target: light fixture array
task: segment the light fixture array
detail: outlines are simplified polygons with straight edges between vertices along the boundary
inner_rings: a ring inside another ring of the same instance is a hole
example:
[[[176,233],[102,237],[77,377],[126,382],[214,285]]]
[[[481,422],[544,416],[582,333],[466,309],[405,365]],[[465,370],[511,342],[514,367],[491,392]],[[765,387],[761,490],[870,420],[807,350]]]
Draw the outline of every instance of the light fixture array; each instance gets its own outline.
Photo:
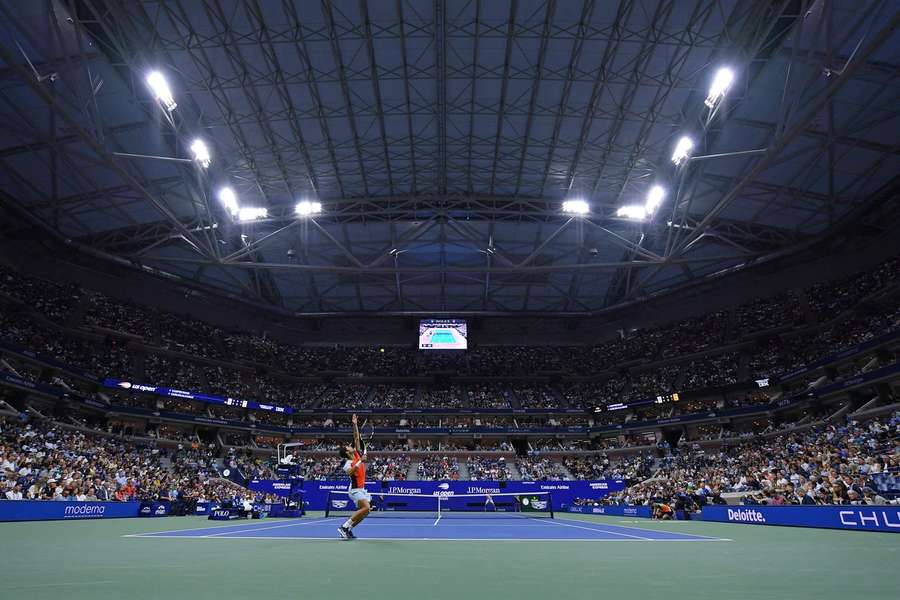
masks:
[[[652,217],[661,205],[666,195],[666,191],[663,186],[656,184],[649,189],[643,205],[628,205],[620,207],[616,212],[616,216],[635,221],[643,221]],[[712,112],[724,98],[736,78],[731,68],[723,67],[716,72],[704,103]],[[689,135],[683,135],[677,140],[670,159],[677,169],[687,164],[690,160],[695,144],[694,140]]]
[[[241,206],[236,193],[229,185],[219,189],[218,196],[219,201],[232,218],[240,222],[249,222],[268,217],[268,210],[263,207],[255,207]],[[155,70],[146,75],[146,83],[153,94],[154,98],[169,116],[178,107],[167,80],[162,72]],[[193,161],[202,169],[207,169],[211,163],[211,156],[209,148],[203,139],[197,138],[191,143],[190,150],[193,155]],[[322,209],[321,203],[307,200],[302,200],[295,207],[295,214],[299,217],[307,217],[321,213]]]

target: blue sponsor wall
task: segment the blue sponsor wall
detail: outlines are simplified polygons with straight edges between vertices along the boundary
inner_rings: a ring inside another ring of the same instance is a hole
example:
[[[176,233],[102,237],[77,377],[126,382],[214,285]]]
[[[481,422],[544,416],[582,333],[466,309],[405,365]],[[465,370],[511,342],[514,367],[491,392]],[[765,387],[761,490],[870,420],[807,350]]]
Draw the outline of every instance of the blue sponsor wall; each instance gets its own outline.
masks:
[[[566,510],[571,513],[608,515],[613,516],[621,516],[647,518],[651,518],[651,507],[647,506],[571,506]]]
[[[111,518],[138,517],[141,502],[74,502],[52,501],[26,501],[0,501],[0,521],[60,520],[106,519]]]
[[[272,494],[284,497],[289,497],[294,492],[302,488],[302,482],[298,481],[294,482],[290,480],[268,480],[252,479],[247,482],[247,486],[249,490],[266,494]]]
[[[401,481],[367,482],[366,489],[372,493],[442,495],[547,492],[551,493],[554,510],[564,510],[577,498],[587,498],[596,499],[624,489],[625,481],[620,479],[612,480],[588,481],[541,481],[537,482],[521,481]],[[330,491],[346,492],[348,485],[346,479],[337,481],[303,481],[303,490],[306,510],[325,510]]]
[[[162,517],[169,516],[170,512],[170,502],[154,502],[146,501],[140,503],[139,516],[142,517]]]
[[[704,506],[702,512],[703,521],[711,521],[757,525],[789,526],[838,529],[860,531],[889,532],[900,533],[900,507],[894,506]]]

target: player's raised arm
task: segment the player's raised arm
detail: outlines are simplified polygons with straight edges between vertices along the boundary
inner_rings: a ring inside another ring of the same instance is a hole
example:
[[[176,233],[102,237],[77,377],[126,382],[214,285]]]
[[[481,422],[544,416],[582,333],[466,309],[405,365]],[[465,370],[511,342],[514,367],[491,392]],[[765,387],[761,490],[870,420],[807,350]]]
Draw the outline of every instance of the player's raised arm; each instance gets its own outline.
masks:
[[[358,426],[358,418],[356,414],[352,414],[352,423],[354,435],[354,445],[357,452],[359,452],[361,448],[361,443],[359,431]]]

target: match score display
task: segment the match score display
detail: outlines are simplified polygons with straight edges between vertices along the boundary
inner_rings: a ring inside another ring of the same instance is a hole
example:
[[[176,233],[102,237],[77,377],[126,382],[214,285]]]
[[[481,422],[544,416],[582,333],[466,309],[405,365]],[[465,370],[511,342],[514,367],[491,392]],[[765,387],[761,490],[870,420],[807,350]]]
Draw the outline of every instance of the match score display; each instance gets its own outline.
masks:
[[[467,325],[465,320],[455,319],[422,319],[419,326],[419,350],[467,350]]]

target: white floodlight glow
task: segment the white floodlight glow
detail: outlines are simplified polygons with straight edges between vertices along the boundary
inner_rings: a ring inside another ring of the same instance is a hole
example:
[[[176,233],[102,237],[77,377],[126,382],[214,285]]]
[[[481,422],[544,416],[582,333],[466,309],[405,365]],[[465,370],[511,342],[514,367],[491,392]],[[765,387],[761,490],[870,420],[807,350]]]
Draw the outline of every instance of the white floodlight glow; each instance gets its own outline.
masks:
[[[683,135],[679,140],[673,152],[671,160],[677,167],[689,157],[694,145],[693,139]]]
[[[237,216],[238,220],[242,222],[252,221],[258,219],[267,217],[268,213],[266,208],[256,207],[245,207],[239,209]]]
[[[233,216],[237,215],[240,210],[235,193],[231,187],[225,187],[220,190],[218,195],[219,199],[231,215]]]
[[[163,74],[158,71],[153,71],[148,75],[146,80],[148,85],[153,92],[156,99],[170,112],[174,110],[177,106],[167,82]]]
[[[619,208],[616,213],[617,216],[635,220],[643,220],[647,217],[647,212],[644,206],[634,205],[627,205]]]
[[[583,215],[589,212],[590,208],[587,202],[583,200],[570,200],[563,202],[562,209],[564,212],[576,215]]]
[[[322,208],[321,203],[312,201],[305,201],[305,200],[298,203],[295,208],[295,213],[299,216],[308,216],[321,213]]]
[[[718,101],[727,93],[734,80],[734,74],[731,69],[724,67],[717,71],[710,87],[708,95],[705,101],[705,105],[712,109]]]
[[[195,162],[203,168],[205,169],[209,167],[211,160],[209,150],[204,141],[198,138],[194,140],[190,147],[191,152],[193,153]]]
[[[666,194],[665,189],[659,185],[655,185],[649,190],[644,208],[647,214],[653,214],[661,204]]]

